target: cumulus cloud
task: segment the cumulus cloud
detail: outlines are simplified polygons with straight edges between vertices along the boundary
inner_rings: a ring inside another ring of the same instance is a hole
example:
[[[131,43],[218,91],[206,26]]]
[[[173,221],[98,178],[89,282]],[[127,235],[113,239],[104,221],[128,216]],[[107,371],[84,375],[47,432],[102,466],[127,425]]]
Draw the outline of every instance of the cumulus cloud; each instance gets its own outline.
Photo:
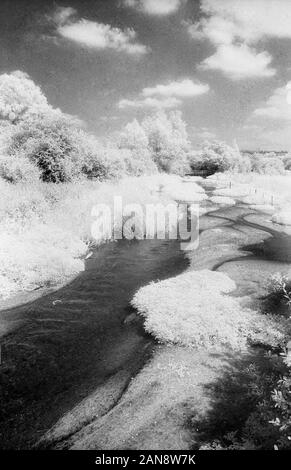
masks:
[[[168,109],[175,108],[181,105],[182,101],[174,97],[171,97],[162,99],[156,98],[152,98],[148,97],[143,99],[138,98],[133,100],[123,99],[119,101],[118,106],[120,109],[129,108],[149,108],[164,109]]]
[[[86,46],[90,48],[100,49],[104,49],[108,48],[126,52],[130,54],[145,54],[147,51],[147,47],[134,41],[136,37],[136,32],[132,29],[127,29],[123,31],[118,28],[114,28],[107,24],[99,23],[83,19],[82,19],[74,23],[62,25],[58,28],[58,32],[62,37]]]
[[[288,82],[287,85],[276,89],[267,101],[264,106],[256,109],[253,114],[253,117],[260,117],[278,120],[287,121],[291,121],[291,82]]]
[[[51,18],[56,23],[57,32],[61,37],[92,49],[111,49],[127,53],[133,55],[142,55],[147,53],[149,49],[144,45],[136,41],[137,34],[131,27],[124,30],[110,25],[96,22],[84,19],[76,19],[76,10],[70,7],[58,7],[53,14]]]
[[[272,37],[277,38],[291,38],[291,2],[287,0],[243,0],[202,0],[201,7],[203,16],[201,20],[193,24],[188,24],[188,32],[193,39],[208,39],[216,48],[216,54],[204,60],[203,65],[209,68],[220,70],[233,79],[252,77],[269,77],[275,75],[275,70],[269,67],[272,57],[265,51],[258,52],[254,49],[254,45],[264,38]],[[230,56],[234,59],[235,65],[233,70],[229,63]],[[241,71],[236,72],[239,60],[242,60]],[[257,67],[254,65],[258,61]]]
[[[160,84],[153,87],[148,88],[144,88],[142,92],[143,96],[148,97],[152,96],[175,97],[183,98],[192,97],[205,93],[209,91],[209,85],[198,82],[194,82],[189,79],[178,81],[174,81],[170,83],[166,84]]]
[[[207,58],[201,63],[200,67],[207,70],[219,70],[231,78],[235,80],[251,77],[270,77],[275,75],[276,70],[270,67],[269,66],[273,58],[266,52],[259,52],[245,44],[240,45],[228,44],[218,45],[215,54]]]
[[[201,34],[213,41],[221,42],[221,40],[231,42],[236,39],[242,40],[248,43],[253,43],[265,37],[291,38],[291,2],[288,0],[229,0],[202,0],[201,6],[202,12],[207,16],[198,23],[189,27],[190,34]]]
[[[128,7],[134,8],[145,13],[150,15],[165,16],[175,13],[186,0],[124,0],[124,5]]]
[[[207,93],[210,89],[208,84],[204,84],[199,82],[195,82],[189,79],[185,79],[178,81],[173,81],[166,84],[159,84],[153,87],[144,88],[137,99],[131,100],[123,99],[118,103],[119,108],[132,107],[140,108],[144,107],[161,108],[175,108],[182,104],[182,100],[186,98],[190,98]]]
[[[62,25],[64,24],[78,12],[73,8],[71,7],[57,7],[50,17],[57,25]]]

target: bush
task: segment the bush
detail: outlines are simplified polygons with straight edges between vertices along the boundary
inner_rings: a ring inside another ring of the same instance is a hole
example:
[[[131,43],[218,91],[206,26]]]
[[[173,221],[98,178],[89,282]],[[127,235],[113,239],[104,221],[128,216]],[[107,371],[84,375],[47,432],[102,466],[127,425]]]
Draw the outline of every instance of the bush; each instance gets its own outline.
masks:
[[[13,133],[8,137],[7,152],[11,159],[21,158],[33,163],[40,171],[41,179],[45,182],[61,183],[73,181],[80,178],[84,175],[89,178],[102,180],[110,178],[121,177],[126,173],[126,164],[118,149],[103,147],[96,138],[88,134],[78,127],[78,122],[71,118],[52,113],[36,121],[32,120],[16,125]]]
[[[39,180],[41,175],[39,170],[36,165],[35,165],[27,159],[21,156],[16,157],[8,156],[0,156],[0,177],[6,181],[11,183],[28,182],[34,182]]]
[[[236,298],[224,295],[235,289],[235,283],[223,273],[204,270],[188,272],[162,282],[153,283],[140,289],[133,298],[132,304],[145,319],[145,329],[160,341],[174,343],[186,346],[206,347],[226,345],[236,348],[244,348],[248,340],[256,342],[266,342],[270,344],[276,344],[284,339],[277,326],[271,317],[261,315],[253,311],[242,308]]]
[[[81,171],[90,179],[97,179],[101,181],[108,179],[120,178],[126,174],[126,163],[121,151],[113,147],[105,147],[99,144],[93,137],[91,143],[87,142],[86,148],[84,148],[82,159],[82,167]]]
[[[213,143],[206,142],[203,146],[201,151],[192,154],[189,160],[190,166],[192,170],[204,170],[211,174],[218,172],[223,172],[227,171],[231,169],[235,169],[240,163],[241,159],[240,153],[236,150],[226,144],[222,142],[211,142]]]
[[[80,154],[83,149],[83,142],[85,138],[80,131],[76,129],[74,121],[69,118],[57,115],[53,113],[45,116],[41,119],[35,120],[29,120],[16,126],[14,132],[10,138],[8,149],[8,154],[13,158],[20,156],[35,164],[40,170],[42,180],[46,182],[63,182],[70,181],[79,175],[81,167]]]
[[[256,154],[253,157],[252,163],[253,163],[252,167],[252,171],[260,174],[271,175],[275,175],[284,174],[285,170],[283,162],[280,158],[271,156],[267,157]]]

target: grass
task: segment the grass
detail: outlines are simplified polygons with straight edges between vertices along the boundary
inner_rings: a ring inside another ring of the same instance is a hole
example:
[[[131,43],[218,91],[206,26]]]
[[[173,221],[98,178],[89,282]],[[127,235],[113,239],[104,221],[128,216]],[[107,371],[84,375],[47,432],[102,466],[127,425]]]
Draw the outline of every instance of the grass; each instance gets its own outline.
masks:
[[[284,336],[275,320],[270,316],[264,316],[254,311],[242,307],[238,299],[225,294],[235,290],[235,283],[226,275],[220,272],[204,270],[200,271],[190,271],[164,281],[153,283],[140,289],[133,298],[132,304],[145,319],[145,329],[156,337],[160,342],[178,344],[184,346],[200,348],[205,347],[210,348],[223,346],[229,346],[235,349],[243,349],[248,342],[265,343],[275,346],[283,340]]]

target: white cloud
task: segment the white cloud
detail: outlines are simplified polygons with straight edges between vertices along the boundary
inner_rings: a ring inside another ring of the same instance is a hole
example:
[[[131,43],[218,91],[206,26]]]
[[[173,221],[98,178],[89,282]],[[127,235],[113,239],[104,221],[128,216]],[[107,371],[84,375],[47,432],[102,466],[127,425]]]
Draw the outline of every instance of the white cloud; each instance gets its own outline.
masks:
[[[153,87],[148,88],[144,88],[142,92],[143,96],[148,97],[152,96],[175,97],[183,98],[192,97],[205,93],[209,91],[209,84],[203,84],[198,82],[194,82],[188,78],[184,80],[172,82],[168,84],[160,84]]]
[[[240,45],[227,44],[223,44],[218,46],[215,54],[207,58],[201,63],[200,67],[207,70],[219,70],[234,80],[244,79],[245,78],[268,77],[275,76],[276,70],[269,67],[272,60],[271,56],[266,52],[256,52],[256,50],[244,44]]]
[[[58,26],[64,24],[78,12],[73,8],[71,7],[57,7],[53,13],[50,17]]]
[[[256,109],[253,114],[253,117],[258,117],[284,121],[291,121],[291,95],[290,97],[291,89],[291,81],[286,86],[282,87],[276,89],[267,101],[265,105],[261,107]]]
[[[186,0],[124,0],[124,6],[135,8],[145,13],[150,15],[165,16],[175,13],[179,8]]]
[[[207,93],[210,89],[208,85],[199,82],[195,82],[189,79],[185,79],[183,80],[170,82],[166,84],[159,84],[154,87],[148,87],[143,89],[138,97],[132,100],[124,99],[118,103],[119,108],[133,107],[138,108],[175,108],[181,105],[183,101],[182,100],[186,98],[190,98]]]
[[[129,108],[149,108],[164,109],[168,109],[175,108],[181,105],[182,101],[174,97],[165,98],[161,99],[148,97],[143,99],[132,99],[134,100],[123,99],[119,101],[118,106],[120,109]]]
[[[134,42],[136,35],[135,31],[131,29],[122,30],[118,28],[114,28],[107,24],[99,23],[83,19],[82,19],[74,23],[71,23],[59,26],[58,32],[62,37],[86,46],[90,48],[100,49],[104,49],[108,48],[126,52],[129,54],[135,54],[137,55],[144,54],[148,51],[147,47],[139,43]]]
[[[219,69],[233,79],[252,77],[269,77],[275,75],[275,70],[269,68],[272,57],[265,51],[257,52],[253,46],[260,40],[271,37],[276,38],[291,38],[291,0],[201,0],[201,10],[204,15],[202,19],[194,24],[188,24],[188,32],[193,39],[208,39],[217,49],[214,55],[205,59],[203,65],[207,68]],[[230,57],[234,62],[234,68],[230,63]],[[258,61],[257,67],[254,61]]]
[[[202,12],[207,16],[194,27],[189,26],[189,33],[195,35],[195,29],[213,42],[218,41],[220,43],[225,41],[230,42],[236,39],[249,43],[253,43],[265,37],[291,38],[291,0],[202,0],[201,7]]]
[[[124,30],[110,25],[96,22],[84,19],[76,19],[77,12],[74,8],[68,7],[58,7],[49,18],[49,20],[55,23],[59,36],[92,49],[112,49],[134,55],[142,55],[148,52],[150,49],[136,41],[136,32],[132,29],[128,28]]]

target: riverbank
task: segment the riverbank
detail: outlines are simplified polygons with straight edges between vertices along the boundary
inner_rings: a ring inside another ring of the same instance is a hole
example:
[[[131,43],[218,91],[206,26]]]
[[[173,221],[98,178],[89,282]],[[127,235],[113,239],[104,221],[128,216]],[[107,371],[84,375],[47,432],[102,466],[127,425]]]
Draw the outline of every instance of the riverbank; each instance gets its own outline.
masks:
[[[143,205],[158,202],[173,202],[177,192],[181,195],[186,188],[181,188],[181,179],[175,176],[159,174],[150,177],[126,178],[119,181],[110,181],[102,183],[86,181],[60,185],[41,183],[35,185],[19,184],[15,185],[1,182],[0,227],[1,244],[0,249],[0,301],[20,293],[59,286],[71,281],[75,277],[84,270],[84,260],[90,247],[103,243],[106,239],[93,239],[91,232],[93,220],[92,209],[98,204],[103,204],[112,209],[115,197],[121,197],[123,205],[131,203]],[[192,192],[196,192],[192,183]],[[163,193],[159,190],[164,187]]]

